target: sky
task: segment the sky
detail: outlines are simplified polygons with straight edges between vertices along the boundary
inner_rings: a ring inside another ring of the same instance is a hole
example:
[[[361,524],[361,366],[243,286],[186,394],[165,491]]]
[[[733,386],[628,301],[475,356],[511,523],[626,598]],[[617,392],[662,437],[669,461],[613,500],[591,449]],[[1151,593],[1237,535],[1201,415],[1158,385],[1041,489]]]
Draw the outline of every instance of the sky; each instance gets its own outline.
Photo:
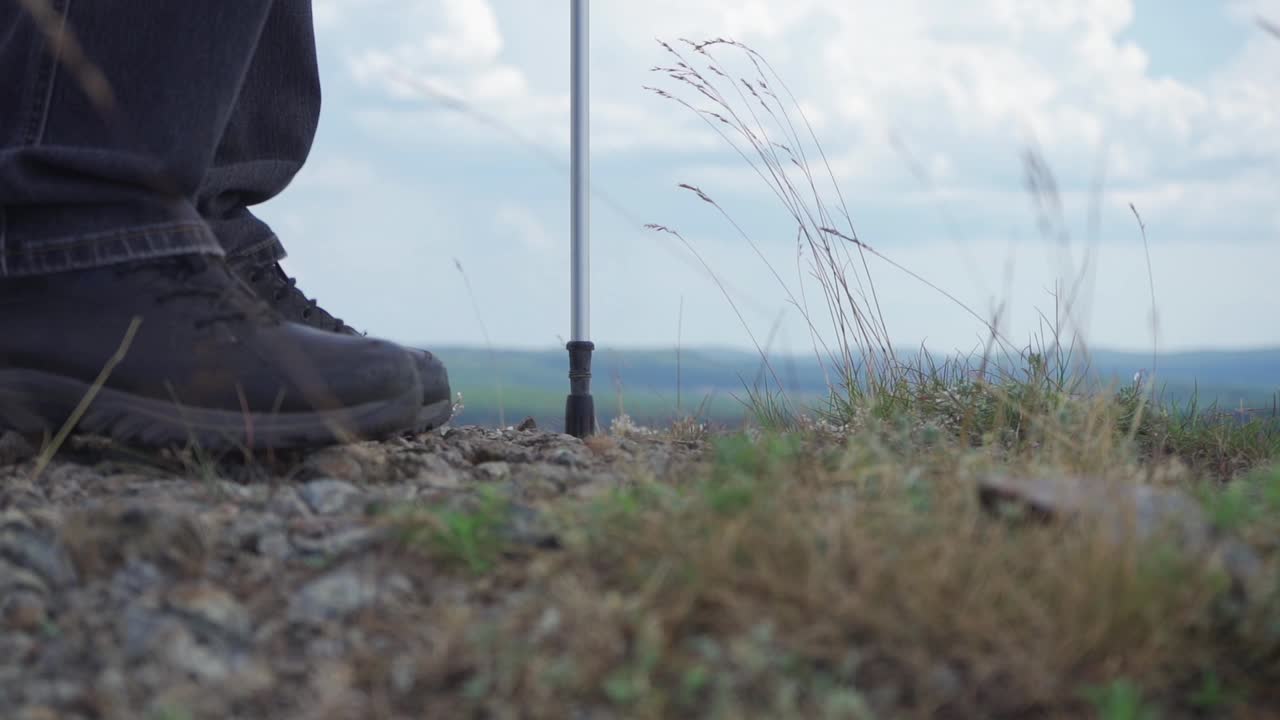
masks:
[[[965,0],[645,0],[596,0],[592,8],[592,340],[607,347],[713,346],[803,353],[832,340],[829,320],[787,207],[712,122],[646,86],[697,102],[685,86],[651,68],[673,62],[659,41],[671,43],[690,61],[707,60],[678,43],[727,37],[748,45],[770,64],[792,117],[805,119],[829,163],[815,163],[817,197],[830,206],[842,198],[852,233],[878,253],[865,263],[893,344],[968,351],[986,343],[989,319],[1015,344],[1024,344],[1055,311],[1093,347],[1170,350],[1280,346],[1280,293],[1274,289],[1280,255],[1280,39],[1261,29],[1257,18],[1280,20],[1280,0]],[[311,160],[283,195],[258,208],[289,248],[286,268],[325,308],[372,334],[423,346],[556,347],[569,338],[569,1],[565,0],[314,0],[325,102]],[[715,47],[715,59],[731,78],[754,80],[755,70],[734,47]],[[1055,185],[1060,210],[1028,191],[1028,156]],[[709,205],[679,184],[701,187],[725,212]],[[687,242],[643,228],[649,222],[677,230]],[[789,145],[784,136],[766,126],[768,139]]]

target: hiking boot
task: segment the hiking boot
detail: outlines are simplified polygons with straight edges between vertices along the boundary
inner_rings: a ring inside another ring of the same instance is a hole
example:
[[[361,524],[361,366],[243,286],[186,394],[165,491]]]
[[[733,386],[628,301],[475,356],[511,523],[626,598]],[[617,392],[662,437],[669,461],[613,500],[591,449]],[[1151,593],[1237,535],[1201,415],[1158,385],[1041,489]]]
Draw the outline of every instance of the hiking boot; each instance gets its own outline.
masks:
[[[296,278],[290,277],[277,262],[261,263],[250,259],[230,263],[236,274],[250,286],[258,296],[289,321],[344,335],[361,335],[359,332],[319,306],[316,300],[307,298],[297,287]],[[411,348],[423,386],[422,406],[413,430],[424,432],[443,426],[451,418],[453,410],[451,392],[446,368],[440,360],[430,352]]]
[[[413,357],[399,345],[363,337],[328,333],[284,320],[235,277],[220,257],[187,255],[28,278],[0,279],[0,424],[24,433],[57,432],[85,397],[93,397],[78,421],[80,431],[153,447],[192,443],[206,449],[256,449],[308,447],[359,438],[383,438],[407,430],[416,422],[423,392]],[[140,320],[133,335],[128,334],[135,319]]]

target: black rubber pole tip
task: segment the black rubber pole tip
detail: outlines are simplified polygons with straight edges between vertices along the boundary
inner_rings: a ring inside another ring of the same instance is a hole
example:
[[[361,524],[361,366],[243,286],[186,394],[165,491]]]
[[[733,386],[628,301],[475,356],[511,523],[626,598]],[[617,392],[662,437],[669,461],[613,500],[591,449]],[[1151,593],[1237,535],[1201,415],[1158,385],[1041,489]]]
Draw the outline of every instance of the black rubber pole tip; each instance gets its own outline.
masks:
[[[569,395],[566,400],[566,410],[565,421],[566,433],[580,439],[590,437],[596,433],[594,403],[592,395]]]
[[[570,393],[566,400],[565,423],[565,432],[580,439],[596,434],[596,425],[594,403],[590,390],[592,352],[595,350],[592,342],[574,341],[567,344],[570,360]]]

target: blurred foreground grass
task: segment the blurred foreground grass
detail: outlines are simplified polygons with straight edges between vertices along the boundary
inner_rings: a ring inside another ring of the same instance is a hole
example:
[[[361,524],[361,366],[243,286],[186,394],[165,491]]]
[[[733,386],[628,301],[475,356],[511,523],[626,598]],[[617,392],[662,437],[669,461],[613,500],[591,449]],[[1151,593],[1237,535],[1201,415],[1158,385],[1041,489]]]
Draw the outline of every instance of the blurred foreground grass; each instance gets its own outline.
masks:
[[[422,692],[411,701],[441,717],[623,717],[810,718],[935,717],[1275,717],[1280,709],[1280,436],[1274,425],[1201,420],[1191,425],[1147,404],[1136,387],[1086,399],[1061,392],[1034,371],[997,384],[921,382],[893,397],[850,404],[823,419],[790,418],[786,426],[717,434],[691,423],[659,431],[706,443],[705,461],[686,473],[660,478],[637,466],[625,486],[591,499],[560,500],[554,510],[557,545],[530,551],[496,532],[504,501],[492,497],[467,514],[407,514],[399,520],[408,556],[432,563],[442,575],[493,597],[489,607],[439,601],[423,620],[437,632],[439,651],[420,666]]]

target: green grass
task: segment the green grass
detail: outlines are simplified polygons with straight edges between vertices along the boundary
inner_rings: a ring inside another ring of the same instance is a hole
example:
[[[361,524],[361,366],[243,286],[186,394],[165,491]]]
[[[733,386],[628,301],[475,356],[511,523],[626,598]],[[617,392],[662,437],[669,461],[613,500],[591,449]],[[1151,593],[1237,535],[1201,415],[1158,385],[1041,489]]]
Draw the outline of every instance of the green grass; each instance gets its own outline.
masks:
[[[1124,680],[1117,680],[1105,685],[1087,689],[1084,694],[1094,706],[1100,720],[1156,720],[1159,716],[1158,712],[1144,701],[1141,690],[1131,682]]]
[[[497,491],[484,491],[475,501],[464,507],[428,508],[401,507],[393,515],[393,521],[403,543],[428,554],[445,565],[462,567],[474,574],[481,575],[493,569],[499,560],[507,543],[504,533],[510,501]]]
[[[1280,455],[1226,480],[1169,456],[1154,457],[1129,438],[1124,397],[1074,398],[1046,394],[1031,376],[977,393],[934,399],[915,395],[891,412],[870,401],[841,434],[817,427],[711,436],[704,466],[689,473],[637,480],[599,498],[561,501],[550,510],[561,546],[558,550],[516,555],[501,552],[501,504],[492,498],[464,513],[408,517],[409,549],[441,561],[441,571],[471,578],[495,574],[521,591],[505,597],[482,619],[451,627],[439,618],[451,663],[442,671],[477,692],[436,696],[437,707],[459,716],[521,714],[558,718],[578,707],[625,717],[1073,717],[1142,718],[1225,712],[1242,705],[1280,713],[1280,488]],[[976,486],[991,475],[1080,477],[1124,485],[1156,482],[1195,499],[1218,532],[1249,547],[1260,561],[1256,583],[1243,595],[1213,558],[1185,552],[1174,537],[1105,533],[1089,521],[993,513],[979,502]],[[425,678],[425,686],[440,688],[444,675]]]

